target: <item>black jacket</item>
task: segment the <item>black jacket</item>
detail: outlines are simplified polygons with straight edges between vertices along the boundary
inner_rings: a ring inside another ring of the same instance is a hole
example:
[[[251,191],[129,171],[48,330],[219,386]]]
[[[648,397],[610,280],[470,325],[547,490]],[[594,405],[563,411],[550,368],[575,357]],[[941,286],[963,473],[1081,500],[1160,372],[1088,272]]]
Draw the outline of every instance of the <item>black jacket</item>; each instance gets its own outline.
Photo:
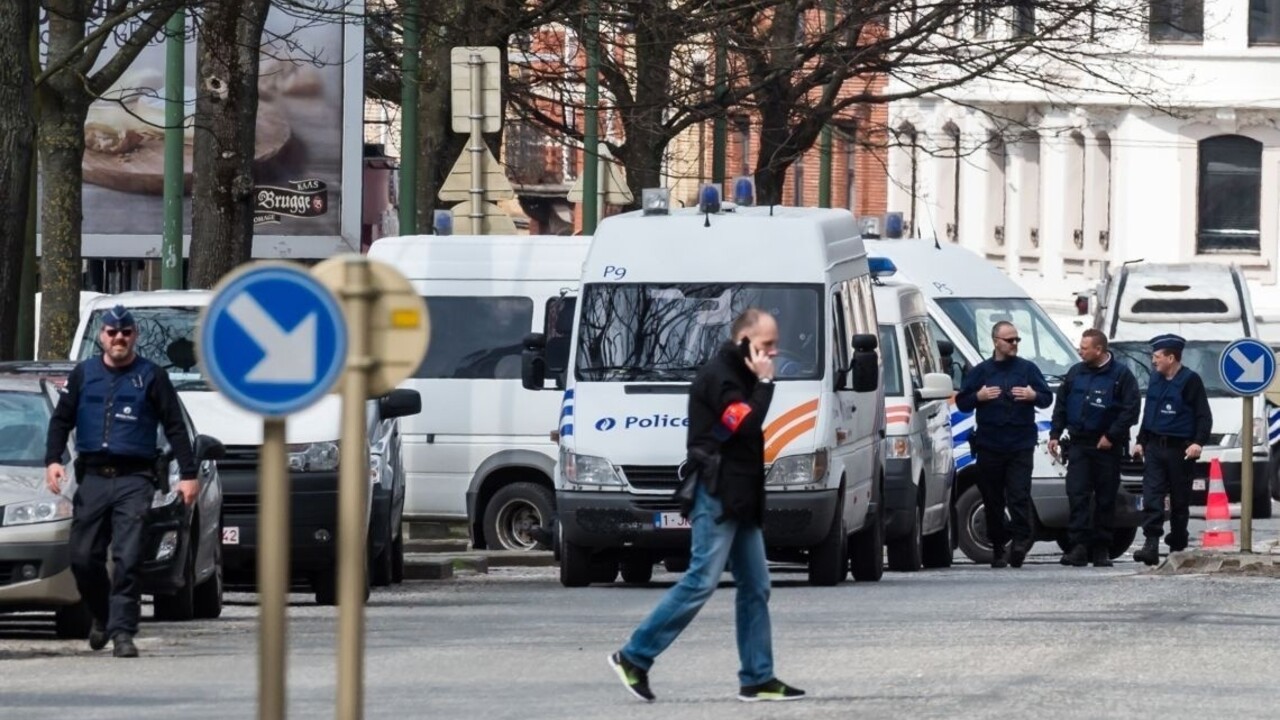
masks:
[[[1105,365],[1095,368],[1081,361],[1070,369],[1058,389],[1050,433],[1052,439],[1060,439],[1064,431],[1069,430],[1076,438],[1103,435],[1115,446],[1122,449],[1128,444],[1131,428],[1138,422],[1141,397],[1136,379],[1127,367],[1111,357]]]
[[[1039,439],[1036,410],[1047,408],[1053,403],[1053,396],[1040,370],[1030,361],[1016,356],[1003,360],[987,359],[977,365],[966,374],[962,387],[956,397],[956,405],[961,412],[976,412],[976,428],[969,441],[972,448],[1003,452],[1025,451],[1035,448]],[[1012,394],[1012,388],[1031,386],[1036,394],[1035,402],[1017,401]],[[984,386],[997,386],[1003,391],[999,397],[986,401],[979,401],[975,394]]]
[[[701,368],[690,388],[687,446],[691,455],[700,452],[721,454],[720,473],[716,481],[714,494],[722,503],[724,511],[723,519],[733,519],[762,525],[764,505],[764,452],[763,421],[768,412],[773,390],[773,383],[760,383],[748,368],[737,346],[727,342],[711,360]]]

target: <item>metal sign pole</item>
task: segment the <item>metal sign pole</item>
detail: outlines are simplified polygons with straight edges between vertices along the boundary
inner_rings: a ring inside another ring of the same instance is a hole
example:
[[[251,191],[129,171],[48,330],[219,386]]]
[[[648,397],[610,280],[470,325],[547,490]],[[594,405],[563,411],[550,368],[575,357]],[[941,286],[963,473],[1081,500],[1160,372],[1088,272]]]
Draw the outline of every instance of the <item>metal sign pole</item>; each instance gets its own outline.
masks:
[[[1240,437],[1241,464],[1241,553],[1252,553],[1252,540],[1251,525],[1253,510],[1253,456],[1254,442],[1253,438],[1254,428],[1253,405],[1254,397],[1248,395],[1242,398],[1243,409],[1242,426]]]
[[[268,417],[265,421],[259,469],[259,487],[260,509],[258,524],[258,553],[257,584],[259,596],[259,720],[282,720],[286,714],[286,653],[287,601],[289,570],[289,480],[286,452],[286,424],[284,419]]]
[[[342,389],[343,427],[340,461],[338,557],[339,602],[337,715],[340,720],[358,720],[362,717],[363,697],[364,624],[366,532],[365,515],[369,485],[365,403],[368,397],[369,375],[374,363],[370,355],[369,310],[375,291],[371,283],[368,261],[359,255],[345,258],[345,286],[340,294],[345,306],[348,330],[347,367]]]
[[[483,126],[485,117],[484,96],[484,61],[480,53],[472,53],[469,60],[471,79],[470,145],[468,149],[471,153],[471,205],[472,233],[478,235],[486,235],[485,218],[486,214],[485,201],[485,147],[483,139]]]

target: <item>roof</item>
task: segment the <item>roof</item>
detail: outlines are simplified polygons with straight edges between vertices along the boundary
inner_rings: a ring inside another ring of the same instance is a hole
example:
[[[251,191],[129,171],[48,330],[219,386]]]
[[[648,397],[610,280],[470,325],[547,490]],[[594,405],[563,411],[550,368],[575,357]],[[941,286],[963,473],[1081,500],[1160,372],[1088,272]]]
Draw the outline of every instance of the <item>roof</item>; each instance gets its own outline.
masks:
[[[484,236],[462,235],[418,235],[380,238],[371,245],[368,257],[392,264],[411,280],[578,280],[591,238],[582,236],[496,235]]]
[[[1124,281],[1118,288],[1117,312],[1121,322],[1133,322],[1171,324],[1194,323],[1232,323],[1241,329],[1242,301],[1233,268],[1209,263],[1197,264],[1137,264],[1126,266]]]
[[[1030,297],[1027,292],[993,263],[980,255],[955,244],[941,242],[939,247],[932,239],[903,239],[899,240],[864,240],[868,255],[890,258],[898,269],[897,277],[914,282],[927,297],[981,298],[986,297]]]
[[[142,307],[194,306],[198,307],[207,306],[214,293],[210,290],[159,290],[155,291],[132,291],[111,295],[103,295],[92,300],[86,304],[86,310],[95,311],[110,308],[119,303],[129,308]]]
[[[879,277],[873,287],[873,295],[876,307],[877,319],[880,323],[897,324],[908,318],[916,318],[927,317],[927,311],[922,294],[916,285],[893,276]]]

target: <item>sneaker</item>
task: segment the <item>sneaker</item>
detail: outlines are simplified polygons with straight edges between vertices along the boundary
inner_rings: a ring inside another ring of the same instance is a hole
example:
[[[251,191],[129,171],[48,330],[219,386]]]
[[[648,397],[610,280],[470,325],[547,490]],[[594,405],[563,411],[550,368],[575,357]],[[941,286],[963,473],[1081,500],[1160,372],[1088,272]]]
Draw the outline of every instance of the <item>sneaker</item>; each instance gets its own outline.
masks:
[[[608,662],[630,693],[643,701],[650,702],[655,701],[655,696],[650,689],[646,670],[640,668],[629,661],[619,652],[615,652],[608,657]]]
[[[113,650],[113,656],[119,658],[134,658],[138,657],[138,651],[136,646],[133,641],[132,636],[126,633],[120,633],[113,638],[114,647]]]
[[[762,684],[750,686],[741,686],[737,697],[740,701],[747,702],[772,701],[788,701],[801,699],[805,696],[805,692],[797,688],[792,687],[775,678]]]
[[[88,638],[89,647],[94,651],[98,651],[104,648],[108,641],[107,633],[103,625],[95,619],[92,623]]]

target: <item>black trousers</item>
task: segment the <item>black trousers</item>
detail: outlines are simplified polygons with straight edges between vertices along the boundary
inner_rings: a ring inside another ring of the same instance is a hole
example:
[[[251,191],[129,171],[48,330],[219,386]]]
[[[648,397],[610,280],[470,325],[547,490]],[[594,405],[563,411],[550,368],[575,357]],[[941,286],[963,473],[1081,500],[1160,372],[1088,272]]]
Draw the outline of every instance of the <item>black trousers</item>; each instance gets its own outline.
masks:
[[[1070,505],[1069,540],[1072,545],[1082,545],[1088,548],[1109,548],[1112,540],[1116,499],[1120,484],[1120,467],[1121,451],[1117,445],[1107,450],[1097,449],[1095,441],[1074,443],[1068,449],[1068,462],[1065,482]]]
[[[978,484],[984,503],[988,537],[997,551],[1012,539],[1029,544],[1031,540],[1031,478],[1033,467],[1034,449],[1008,452],[995,451],[984,448],[975,448],[975,454],[979,477]],[[1007,507],[1009,519],[1006,525],[1005,513]]]
[[[121,633],[136,634],[138,630],[141,590],[140,571],[144,522],[154,494],[154,487],[149,476],[137,474],[108,478],[96,475],[90,469],[79,483],[73,502],[74,511],[70,535],[71,566],[79,592],[96,621],[105,627],[109,638]],[[106,564],[108,546],[112,552],[113,570],[109,578]]]
[[[1164,541],[1174,551],[1185,549],[1189,540],[1187,529],[1194,471],[1196,462],[1185,458],[1185,443],[1173,442],[1168,444],[1154,443],[1143,447],[1145,456],[1143,483],[1143,535],[1148,538],[1160,538],[1163,532],[1165,497],[1169,497],[1170,511],[1170,530]]]

